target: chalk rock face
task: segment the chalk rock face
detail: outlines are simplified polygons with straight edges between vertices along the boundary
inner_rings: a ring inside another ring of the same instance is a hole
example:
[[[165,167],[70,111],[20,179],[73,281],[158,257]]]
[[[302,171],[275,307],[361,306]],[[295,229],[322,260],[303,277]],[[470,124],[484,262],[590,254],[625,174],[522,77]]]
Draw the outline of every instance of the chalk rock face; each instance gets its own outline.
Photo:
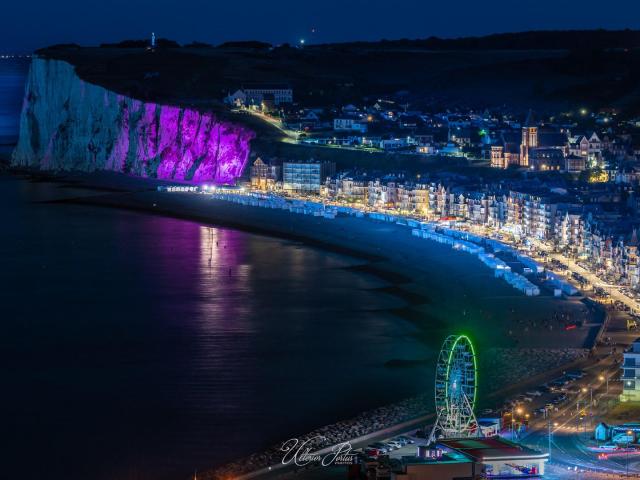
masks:
[[[12,158],[13,165],[37,167],[46,170],[77,170],[81,171],[110,170],[146,177],[202,182],[231,183],[241,174],[246,165],[254,132],[242,125],[220,120],[210,113],[203,113],[192,109],[144,102],[121,95],[82,80],[76,74],[73,66],[66,62],[34,57],[29,74],[21,116],[19,141]]]

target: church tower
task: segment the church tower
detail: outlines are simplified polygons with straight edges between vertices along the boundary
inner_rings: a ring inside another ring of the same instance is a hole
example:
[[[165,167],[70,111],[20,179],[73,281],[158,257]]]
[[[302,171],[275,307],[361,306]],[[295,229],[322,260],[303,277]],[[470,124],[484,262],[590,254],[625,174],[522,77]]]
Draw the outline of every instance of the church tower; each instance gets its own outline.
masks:
[[[528,167],[530,164],[530,157],[529,159],[530,149],[538,147],[538,130],[532,110],[529,110],[526,120],[522,128],[522,136],[520,158],[520,165]]]

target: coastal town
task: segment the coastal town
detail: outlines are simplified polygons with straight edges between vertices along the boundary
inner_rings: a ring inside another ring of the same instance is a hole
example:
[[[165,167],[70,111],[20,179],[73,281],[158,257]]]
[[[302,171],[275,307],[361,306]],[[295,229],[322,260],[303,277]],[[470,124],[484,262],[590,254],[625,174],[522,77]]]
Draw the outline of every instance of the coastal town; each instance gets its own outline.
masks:
[[[640,396],[635,375],[636,329],[640,309],[638,247],[638,205],[635,193],[638,162],[634,121],[617,122],[615,113],[576,111],[577,120],[565,116],[563,123],[538,119],[531,110],[519,121],[470,113],[430,115],[391,110],[381,113],[378,105],[362,111],[350,104],[331,122],[322,125],[313,111],[304,112],[304,122],[270,117],[263,90],[256,89],[234,94],[235,107],[245,108],[244,102],[260,99],[261,118],[282,125],[297,142],[337,148],[376,150],[445,157],[442,168],[381,171],[362,168],[337,172],[334,161],[255,159],[248,168],[248,178],[231,187],[205,185],[195,190],[221,200],[254,207],[277,208],[330,220],[344,214],[404,226],[414,235],[474,255],[510,284],[527,295],[549,294],[568,297],[584,295],[609,312],[587,359],[568,361],[582,368],[553,378],[517,397],[479,421],[483,427],[512,440],[536,448],[525,466],[510,466],[512,475],[541,476],[547,461],[548,478],[565,478],[562,468],[578,478],[607,478],[623,466],[614,459],[626,454],[626,475],[630,475],[628,455],[636,455],[637,423],[606,424],[621,405],[633,405]],[[378,423],[378,430],[364,429],[355,434],[353,424],[331,426],[331,444],[378,436],[393,425],[403,424],[402,435],[360,448],[362,458],[368,458],[369,478],[405,478],[397,468],[418,475],[425,463],[404,456],[422,443],[405,422],[425,414],[417,400],[412,407],[391,408],[390,418]],[[373,122],[388,122],[387,129],[411,127],[402,137],[388,138],[366,134]],[[266,467],[280,455],[277,451],[250,462],[254,468]],[[280,85],[276,104],[292,102],[292,92]],[[440,461],[462,450],[443,441]],[[446,157],[464,158],[468,168],[446,167]],[[557,432],[559,453],[551,460],[551,436]],[[487,445],[507,458],[510,445]],[[485,470],[499,468],[471,455],[472,461],[482,463]],[[533,461],[539,451],[549,451],[543,463]],[[311,131],[332,128],[334,137]],[[429,478],[437,470],[426,469],[420,478]],[[563,326],[568,329],[580,326],[568,320]],[[575,440],[582,428],[586,432],[583,440]],[[447,137],[437,143],[438,130]],[[369,421],[360,419],[355,425],[365,426]],[[448,478],[444,468],[437,478]],[[316,449],[328,444],[315,442]],[[512,272],[513,260],[520,264]],[[426,461],[431,469],[437,461]],[[353,135],[337,137],[346,131]]]
[[[600,285],[613,285],[625,289],[632,298],[640,283],[640,264],[638,260],[638,227],[640,223],[640,204],[636,189],[640,176],[640,130],[633,119],[618,123],[611,113],[576,112],[579,122],[565,116],[563,123],[536,121],[532,111],[519,121],[476,114],[438,115],[408,114],[398,110],[376,111],[377,105],[360,113],[352,104],[343,108],[343,118],[333,118],[334,131],[365,130],[371,121],[389,124],[386,128],[405,128],[409,118],[413,127],[391,147],[388,139],[369,137],[368,148],[397,149],[410,153],[428,151],[432,155],[448,155],[451,151],[477,166],[483,160],[491,169],[447,169],[446,163],[434,172],[429,167],[387,171],[361,169],[337,171],[334,161],[301,161],[257,158],[248,168],[249,185],[252,190],[320,200],[327,203],[410,216],[420,220],[448,222],[469,230],[508,239],[540,254],[560,253],[600,277]],[[350,145],[366,145],[364,136],[350,137]],[[281,90],[286,93],[279,101],[292,101],[292,90]],[[266,94],[252,89],[250,98],[263,98]],[[449,137],[440,143],[433,141],[439,134]],[[416,119],[424,126],[416,129]],[[581,129],[578,124],[591,125]],[[584,284],[585,278],[576,278]]]
[[[636,106],[640,31],[539,31],[460,38],[320,43],[311,35],[286,43],[243,41],[181,43],[157,36],[87,47],[61,43],[37,50],[12,72],[23,71],[24,90],[14,97],[16,134],[0,141],[6,217],[13,226],[0,244],[6,248],[6,297],[34,290],[44,302],[9,302],[11,348],[28,359],[21,373],[39,378],[13,406],[15,426],[54,431],[61,439],[41,458],[62,457],[82,464],[80,478],[114,479],[273,480],[596,480],[640,477],[640,110]],[[54,461],[51,478],[73,480],[68,463]],[[19,393],[25,382],[16,374],[10,389]]]

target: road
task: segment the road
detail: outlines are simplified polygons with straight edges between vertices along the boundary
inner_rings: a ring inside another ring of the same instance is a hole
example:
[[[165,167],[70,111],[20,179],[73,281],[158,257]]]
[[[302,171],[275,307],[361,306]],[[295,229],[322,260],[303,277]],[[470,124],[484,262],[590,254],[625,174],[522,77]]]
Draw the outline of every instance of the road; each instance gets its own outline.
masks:
[[[634,299],[621,292],[618,286],[609,284],[600,279],[597,275],[579,265],[573,260],[565,256],[558,253],[552,252],[551,247],[537,240],[532,240],[532,244],[538,249],[545,252],[551,258],[563,264],[572,272],[578,273],[588,280],[592,285],[606,290],[611,296],[613,300],[619,301],[635,312],[640,311],[640,303]]]
[[[610,354],[596,364],[586,369],[586,376],[572,389],[579,390],[577,394],[569,395],[567,400],[550,414],[550,418],[539,417],[530,422],[529,429],[519,440],[525,445],[550,454],[551,467],[549,478],[573,478],[582,472],[595,472],[619,475],[628,473],[640,475],[640,451],[623,451],[612,453],[605,459],[598,459],[599,452],[589,449],[596,445],[591,439],[593,429],[598,422],[598,418],[606,408],[606,401],[616,398],[620,389],[620,384],[607,383],[606,378],[613,378],[618,374],[619,367]],[[550,451],[549,446],[550,435],[551,439]]]

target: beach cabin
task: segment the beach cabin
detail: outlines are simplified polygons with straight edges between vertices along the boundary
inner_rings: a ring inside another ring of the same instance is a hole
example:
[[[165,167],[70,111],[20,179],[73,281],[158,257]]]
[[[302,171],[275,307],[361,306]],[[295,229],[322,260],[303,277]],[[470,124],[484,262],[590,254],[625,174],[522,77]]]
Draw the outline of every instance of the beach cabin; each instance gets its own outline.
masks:
[[[607,425],[602,422],[595,427],[594,432],[594,437],[596,441],[609,441],[611,434],[611,428]]]

